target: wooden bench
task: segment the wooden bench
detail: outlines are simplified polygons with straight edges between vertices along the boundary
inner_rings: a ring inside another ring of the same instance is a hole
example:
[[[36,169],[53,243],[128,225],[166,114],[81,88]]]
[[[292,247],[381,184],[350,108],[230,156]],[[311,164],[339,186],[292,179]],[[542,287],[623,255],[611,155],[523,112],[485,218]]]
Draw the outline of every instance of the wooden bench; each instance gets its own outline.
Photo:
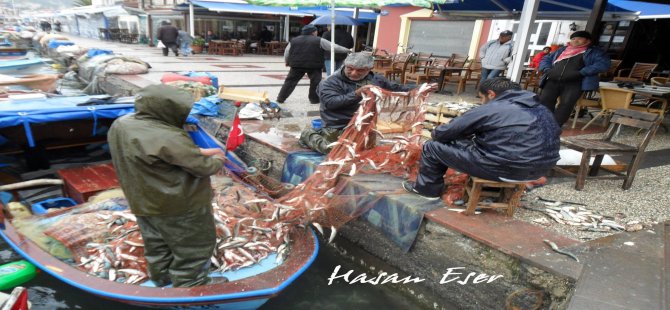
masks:
[[[513,216],[515,210],[519,205],[520,200],[525,190],[526,182],[503,182],[487,180],[474,177],[470,177],[465,187],[466,193],[468,197],[467,208],[464,214],[469,215],[474,215],[477,208],[488,209],[501,209],[505,210],[507,216]],[[494,198],[495,202],[485,202],[479,201],[483,198]]]

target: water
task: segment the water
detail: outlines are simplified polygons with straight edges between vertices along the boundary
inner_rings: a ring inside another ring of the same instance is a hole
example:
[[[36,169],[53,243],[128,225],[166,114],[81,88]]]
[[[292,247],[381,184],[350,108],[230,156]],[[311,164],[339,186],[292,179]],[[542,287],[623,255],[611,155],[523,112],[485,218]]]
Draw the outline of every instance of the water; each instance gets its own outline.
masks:
[[[328,285],[328,279],[337,265],[341,265],[340,274],[344,271],[354,270],[354,276],[366,271],[340,255],[331,247],[322,244],[316,260],[309,269],[279,295],[271,299],[259,309],[261,310],[284,309],[319,309],[323,310],[332,309],[346,309],[350,310],[375,308],[380,309],[418,309],[419,305],[412,303],[401,295],[381,285],[375,286],[367,284],[349,284],[343,281],[334,281],[332,285]],[[22,286],[27,287],[30,302],[33,310],[78,309],[112,310],[125,309],[131,310],[148,309],[124,304],[100,298],[70,286],[43,272],[39,272],[35,278]],[[23,259],[11,249],[4,240],[0,240],[0,265]]]

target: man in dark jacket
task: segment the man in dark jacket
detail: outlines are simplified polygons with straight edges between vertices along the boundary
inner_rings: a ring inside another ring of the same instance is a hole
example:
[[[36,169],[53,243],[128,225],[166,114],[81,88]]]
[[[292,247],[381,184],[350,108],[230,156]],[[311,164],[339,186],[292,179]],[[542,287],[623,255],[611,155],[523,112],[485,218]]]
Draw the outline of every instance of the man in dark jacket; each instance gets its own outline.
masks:
[[[605,52],[591,44],[591,34],[586,31],[576,31],[570,37],[570,41],[566,46],[543,58],[538,69],[544,74],[540,87],[543,89],[540,98],[541,103],[554,113],[560,127],[568,120],[577,101],[584,91],[598,90],[599,84],[599,73],[606,72],[610,66],[610,58]],[[556,102],[560,96],[560,104],[556,108]]]
[[[549,110],[540,104],[537,97],[534,93],[520,89],[519,85],[505,78],[486,79],[479,87],[479,93],[485,105],[473,109],[447,123],[436,127],[432,134],[432,139],[424,143],[421,158],[421,165],[416,183],[405,181],[402,186],[408,191],[432,200],[439,199],[444,187],[444,177],[448,166],[475,177],[498,181],[527,181],[534,180],[544,175],[559,160],[560,138],[560,129]]]
[[[172,50],[176,57],[178,54],[178,48],[179,48],[177,43],[179,34],[178,33],[178,29],[174,26],[172,26],[170,21],[164,21],[161,26],[158,30],[157,39],[161,41],[165,46],[162,50],[164,56],[168,56],[168,48]]]
[[[323,154],[327,154],[333,148],[327,146],[337,140],[357,110],[362,99],[362,94],[365,89],[375,86],[392,91],[410,91],[415,86],[400,85],[389,81],[382,76],[372,73],[373,63],[372,56],[362,53],[351,53],[344,61],[342,67],[320,84],[318,90],[321,102],[320,113],[323,124],[323,129],[306,128],[301,134],[300,143]],[[437,84],[434,83],[430,85],[433,91],[437,89]]]
[[[279,93],[276,102],[283,103],[289,97],[302,77],[306,74],[310,77],[309,98],[311,104],[319,104],[319,98],[316,92],[317,87],[321,81],[324,55],[324,51],[330,51],[331,46],[330,42],[317,36],[317,28],[313,25],[308,24],[301,30],[301,35],[291,40],[285,49],[284,56],[286,65],[290,67],[289,72]],[[348,49],[335,44],[334,47],[336,53],[349,53]]]
[[[353,37],[342,28],[344,26],[335,26],[335,43],[339,45],[350,49],[354,47],[354,42]],[[329,76],[331,75],[331,66],[330,53],[326,52],[324,55],[324,63],[326,70],[326,75]],[[336,70],[340,68],[344,59],[346,58],[346,54],[335,54],[335,68]],[[329,41],[331,40],[331,32],[326,30],[321,37]]]
[[[145,246],[144,254],[147,261],[150,278],[157,286],[165,286],[171,282],[176,287],[188,287],[211,283],[211,279],[207,277],[216,237],[211,205],[212,191],[209,176],[219,172],[223,165],[224,153],[219,149],[199,149],[182,128],[193,104],[193,99],[190,94],[166,85],[151,85],[139,91],[135,103],[136,112],[117,119],[111,126],[108,137],[112,158],[121,186],[139,226]]]

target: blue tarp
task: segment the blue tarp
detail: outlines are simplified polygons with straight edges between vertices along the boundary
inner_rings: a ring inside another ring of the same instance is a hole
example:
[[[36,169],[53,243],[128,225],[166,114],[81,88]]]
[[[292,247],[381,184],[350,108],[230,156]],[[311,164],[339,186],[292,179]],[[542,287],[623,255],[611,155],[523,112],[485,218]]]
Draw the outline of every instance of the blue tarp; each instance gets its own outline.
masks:
[[[610,0],[607,2],[620,7],[632,11],[640,11],[640,19],[670,18],[670,5],[666,4],[644,2],[640,1],[613,0]]]
[[[7,103],[0,105],[0,128],[21,125],[25,126],[26,136],[30,146],[34,147],[34,142],[30,128],[30,123],[39,123],[56,122],[65,120],[86,119],[90,119],[94,120],[94,131],[97,126],[95,123],[100,118],[114,119],[126,114],[134,111],[134,97],[123,97],[116,100],[114,104],[76,106],[92,99],[100,99],[110,97],[106,95],[100,95],[98,96],[60,97],[35,100],[29,100]]]

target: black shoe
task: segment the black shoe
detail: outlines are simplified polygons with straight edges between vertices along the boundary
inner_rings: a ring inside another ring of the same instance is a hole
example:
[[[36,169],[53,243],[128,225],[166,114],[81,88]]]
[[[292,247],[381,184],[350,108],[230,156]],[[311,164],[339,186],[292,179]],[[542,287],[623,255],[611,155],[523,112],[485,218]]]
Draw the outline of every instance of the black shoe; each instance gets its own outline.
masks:
[[[280,104],[284,104],[285,101],[276,100],[276,102]]]
[[[402,186],[407,192],[415,194],[419,196],[428,200],[435,201],[436,201],[442,198],[439,196],[430,196],[424,195],[418,192],[414,187],[414,182],[406,181],[402,181]]]
[[[309,102],[312,104],[320,104],[320,102]]]

